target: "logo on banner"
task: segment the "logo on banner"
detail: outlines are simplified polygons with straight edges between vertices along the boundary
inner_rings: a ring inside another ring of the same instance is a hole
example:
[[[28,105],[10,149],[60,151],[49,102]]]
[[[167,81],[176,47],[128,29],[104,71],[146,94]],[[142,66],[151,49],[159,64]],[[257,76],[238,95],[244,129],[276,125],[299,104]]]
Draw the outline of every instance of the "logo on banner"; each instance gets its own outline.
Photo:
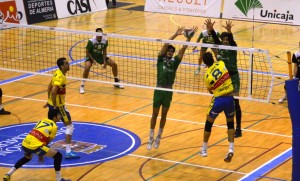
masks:
[[[91,12],[91,8],[90,1],[88,0],[69,0],[67,3],[67,7],[70,14],[73,15],[80,14],[84,13]],[[97,4],[94,1],[95,5]]]
[[[271,11],[267,9],[261,9],[260,13],[260,17],[265,18],[275,19],[280,20],[288,21],[289,20],[294,20],[294,15],[290,13],[290,11],[289,10],[283,13],[275,9],[272,11]],[[263,8],[262,3],[257,0],[249,0],[251,1],[245,0],[238,0],[235,4],[242,13],[246,16],[250,10],[250,9],[257,8]]]
[[[81,156],[81,158],[71,160],[63,159],[62,167],[77,166],[86,165],[104,162],[125,156],[133,152],[140,146],[141,142],[139,137],[130,131],[120,128],[108,125],[91,123],[81,122],[73,122],[75,129],[71,146],[72,150]],[[23,157],[24,153],[22,150],[22,142],[35,125],[37,123],[29,123],[25,124],[13,125],[0,128],[0,166],[5,166],[12,167],[19,159]],[[48,146],[53,149],[58,150],[65,156],[66,145],[65,138],[65,127],[61,122],[57,124],[59,128],[55,138]],[[53,158],[45,158],[43,165],[39,164],[37,156],[34,156],[32,160],[22,167],[31,168],[53,168]]]
[[[22,12],[18,11],[17,10],[16,6],[15,1],[11,1],[9,2],[0,2],[0,17],[1,21],[5,22],[14,23],[19,23],[19,22],[23,17],[23,16]]]
[[[242,13],[243,13],[246,17],[250,9],[257,8],[263,8],[262,4],[257,0],[238,0],[235,4]]]

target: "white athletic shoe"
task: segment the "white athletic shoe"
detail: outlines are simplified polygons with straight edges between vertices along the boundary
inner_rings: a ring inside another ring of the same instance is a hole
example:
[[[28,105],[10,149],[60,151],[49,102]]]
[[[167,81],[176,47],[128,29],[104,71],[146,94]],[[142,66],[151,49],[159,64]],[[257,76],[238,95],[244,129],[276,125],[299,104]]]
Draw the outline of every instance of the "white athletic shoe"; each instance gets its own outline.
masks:
[[[160,145],[160,137],[157,137],[155,140],[154,144],[154,148],[157,149],[158,149],[158,148]]]
[[[124,87],[125,86],[121,85],[114,84],[114,87],[121,89],[124,89]],[[120,83],[119,79],[117,82],[114,83]]]
[[[84,86],[82,84],[80,87],[80,94],[84,94],[85,93],[84,88]]]
[[[150,138],[147,145],[147,150],[151,150],[152,149],[152,145],[154,141],[153,138]]]
[[[199,154],[203,157],[207,157],[208,153],[207,155],[207,150],[201,150],[201,152]]]
[[[280,103],[282,103],[287,100],[287,96],[286,95],[277,101]]]

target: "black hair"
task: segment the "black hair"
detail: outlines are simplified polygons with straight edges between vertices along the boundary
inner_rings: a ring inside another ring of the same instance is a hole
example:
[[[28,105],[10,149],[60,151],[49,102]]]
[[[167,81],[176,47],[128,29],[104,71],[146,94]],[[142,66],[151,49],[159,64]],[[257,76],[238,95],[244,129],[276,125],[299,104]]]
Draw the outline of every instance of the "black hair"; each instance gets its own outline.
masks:
[[[48,119],[53,120],[53,118],[57,116],[59,114],[60,114],[59,110],[57,109],[50,109],[48,112]]]
[[[208,67],[211,66],[214,62],[214,60],[212,54],[213,53],[207,52],[203,54],[202,59],[203,57],[203,61]]]
[[[102,28],[96,28],[96,32],[100,31],[104,31],[103,30]]]
[[[227,32],[222,32],[220,36],[220,37],[222,41],[224,37],[229,37],[229,33]]]
[[[64,65],[64,61],[67,59],[64,57],[59,58],[57,60],[57,65],[59,69],[60,67],[60,66]]]
[[[168,46],[167,50],[172,49],[174,53],[176,49],[173,45],[168,45]]]

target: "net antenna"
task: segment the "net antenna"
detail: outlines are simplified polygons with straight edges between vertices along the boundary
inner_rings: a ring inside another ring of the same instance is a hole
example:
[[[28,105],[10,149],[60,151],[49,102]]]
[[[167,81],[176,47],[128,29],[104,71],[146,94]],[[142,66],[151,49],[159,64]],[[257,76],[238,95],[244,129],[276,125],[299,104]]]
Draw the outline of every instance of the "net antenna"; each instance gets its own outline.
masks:
[[[61,57],[65,57],[69,60],[71,67],[67,74],[68,79],[78,80],[78,90],[80,86],[80,81],[94,82],[106,84],[114,84],[114,77],[109,66],[105,69],[100,66],[92,66],[88,79],[83,79],[82,74],[84,69],[86,57],[86,47],[88,40],[95,36],[102,35],[108,39],[108,56],[116,62],[118,66],[118,75],[122,85],[129,87],[148,89],[156,89],[191,94],[210,95],[203,80],[207,69],[203,65],[203,70],[196,77],[194,73],[198,66],[198,62],[199,53],[192,50],[194,46],[237,51],[238,67],[241,81],[240,94],[235,98],[264,102],[269,102],[272,90],[274,79],[272,67],[268,51],[260,49],[196,43],[192,42],[185,42],[183,36],[179,41],[114,34],[98,33],[94,31],[83,31],[41,26],[12,24],[8,23],[1,24],[6,28],[1,30],[1,42],[6,42],[0,44],[0,70],[22,73],[22,75],[16,78],[3,81],[0,81],[0,85],[29,77],[34,76],[48,76],[46,81],[50,81],[53,72],[57,69],[56,60]],[[172,89],[156,88],[157,73],[157,69],[156,65],[159,51],[165,43],[171,43],[176,49],[175,56],[183,45],[188,45],[189,48],[185,51],[185,55],[177,70],[175,82]],[[160,36],[168,37],[170,33],[167,33]],[[97,86],[103,86],[98,83]]]

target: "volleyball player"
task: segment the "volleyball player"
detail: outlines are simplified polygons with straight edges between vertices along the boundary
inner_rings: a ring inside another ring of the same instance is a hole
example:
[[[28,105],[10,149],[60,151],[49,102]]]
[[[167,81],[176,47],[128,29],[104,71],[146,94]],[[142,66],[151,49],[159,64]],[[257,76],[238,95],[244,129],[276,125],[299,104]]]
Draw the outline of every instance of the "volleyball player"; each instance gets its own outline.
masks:
[[[156,90],[154,91],[153,106],[153,110],[150,125],[150,131],[149,140],[147,146],[148,150],[152,149],[152,144],[156,150],[159,147],[161,138],[166,122],[167,113],[168,113],[172,98],[174,92],[170,91]],[[172,89],[176,75],[176,72],[183,57],[185,51],[188,45],[184,45],[179,51],[178,54],[174,58],[173,56],[175,52],[175,47],[169,43],[165,43],[162,48],[158,55],[157,64],[157,87],[161,88]],[[161,118],[158,133],[154,141],[154,132],[156,125],[157,118],[160,110],[160,106],[162,109]],[[172,40],[183,33],[185,27],[178,27],[177,32],[168,39]],[[198,28],[193,26],[193,32],[197,32]],[[186,39],[187,43],[191,40],[192,36]]]
[[[218,61],[220,62],[214,63],[213,55],[209,52],[203,53],[203,60],[208,68],[207,72],[204,78],[205,83],[209,92],[214,95],[211,101],[209,108],[205,125],[203,140],[203,144],[201,152],[200,151],[201,156],[206,157],[207,155],[207,150],[208,146],[207,145],[211,134],[211,130],[214,122],[218,115],[223,111],[225,113],[228,131],[229,150],[224,161],[230,163],[234,153],[234,131],[235,133],[234,124],[234,115],[235,111],[233,92],[234,90],[230,76],[228,71],[223,61]]]

